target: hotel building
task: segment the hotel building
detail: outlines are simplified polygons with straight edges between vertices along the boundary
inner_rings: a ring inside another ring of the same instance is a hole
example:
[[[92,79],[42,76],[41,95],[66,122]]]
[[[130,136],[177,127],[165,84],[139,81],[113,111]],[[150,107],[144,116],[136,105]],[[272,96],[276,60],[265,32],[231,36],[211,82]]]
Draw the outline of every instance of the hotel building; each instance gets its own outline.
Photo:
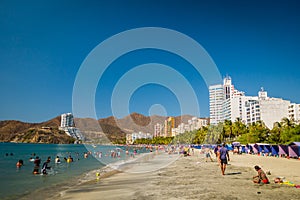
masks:
[[[81,140],[83,139],[83,137],[79,130],[79,129],[76,128],[74,122],[74,118],[72,113],[65,113],[61,115],[61,127],[60,125],[59,129],[65,131],[66,134],[76,139]]]
[[[275,122],[280,122],[282,118],[287,117],[296,119],[299,120],[299,107],[296,106],[300,104],[291,104],[290,101],[279,98],[274,98],[268,97],[267,92],[263,90],[263,88],[259,91],[258,96],[245,96],[244,92],[239,91],[235,89],[231,81],[231,78],[227,76],[224,80],[222,85],[213,85],[209,87],[210,109],[210,124],[215,125],[226,120],[231,120],[233,123],[238,117],[244,124],[250,124],[259,121],[263,121],[268,128],[272,129]]]
[[[297,123],[300,123],[300,104],[292,103],[291,103],[288,108],[288,115],[289,119],[290,119]]]

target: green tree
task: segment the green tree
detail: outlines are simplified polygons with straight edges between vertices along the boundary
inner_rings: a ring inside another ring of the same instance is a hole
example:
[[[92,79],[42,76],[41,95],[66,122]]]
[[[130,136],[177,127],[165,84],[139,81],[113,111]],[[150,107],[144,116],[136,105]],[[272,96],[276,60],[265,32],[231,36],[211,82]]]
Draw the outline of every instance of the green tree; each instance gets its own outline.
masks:
[[[247,127],[242,121],[240,118],[237,118],[235,122],[233,124],[232,132],[235,138],[236,138],[241,135],[247,133]]]
[[[269,131],[269,130],[262,121],[257,121],[249,126],[248,141],[246,142],[251,143],[256,143],[265,142],[267,138]]]
[[[268,143],[277,144],[281,143],[281,137],[282,129],[283,129],[281,125],[281,123],[277,122],[275,122],[273,126],[272,130],[270,130],[270,134],[268,138]]]
[[[229,138],[230,141],[233,136],[233,126],[231,120],[226,120],[224,121],[223,130],[224,136],[225,138]]]

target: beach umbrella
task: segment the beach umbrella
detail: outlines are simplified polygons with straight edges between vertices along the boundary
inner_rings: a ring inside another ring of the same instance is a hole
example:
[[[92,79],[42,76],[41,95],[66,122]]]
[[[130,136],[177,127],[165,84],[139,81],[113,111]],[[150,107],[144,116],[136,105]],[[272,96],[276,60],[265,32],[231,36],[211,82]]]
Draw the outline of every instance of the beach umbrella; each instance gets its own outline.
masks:
[[[241,142],[232,142],[232,146],[234,147],[239,146],[241,146],[240,143]]]

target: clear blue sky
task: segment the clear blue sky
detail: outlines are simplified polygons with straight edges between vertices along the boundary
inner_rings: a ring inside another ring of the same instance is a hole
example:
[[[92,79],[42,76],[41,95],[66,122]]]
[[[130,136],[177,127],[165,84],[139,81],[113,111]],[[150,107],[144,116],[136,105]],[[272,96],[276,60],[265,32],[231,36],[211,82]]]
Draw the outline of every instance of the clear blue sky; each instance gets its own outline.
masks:
[[[124,0],[116,1],[41,1],[1,0],[0,8],[0,120],[20,120],[30,122],[39,122],[48,120],[65,112],[72,112],[72,97],[73,85],[78,71],[83,61],[92,49],[96,47],[99,43],[118,33],[129,29],[143,27],[162,27],[172,29],[188,35],[204,47],[216,64],[223,77],[227,74],[231,76],[237,89],[245,91],[247,95],[256,95],[261,86],[268,91],[269,96],[280,97],[300,104],[300,58],[300,4],[298,0],[280,1],[200,1],[178,1],[174,0],[162,1],[128,1]],[[112,64],[101,78],[95,98],[97,115],[100,118],[112,115],[111,108],[111,96],[115,85],[122,75],[136,65],[152,62],[160,63],[171,66],[185,76],[193,87],[199,100],[201,117],[209,116],[208,89],[200,75],[195,72],[187,63],[176,56],[166,52],[151,50],[141,50],[124,56]],[[168,88],[154,84],[141,87],[131,96],[129,110],[147,115],[152,105],[161,104],[168,115],[193,114],[195,113],[180,113],[179,103],[175,96]]]

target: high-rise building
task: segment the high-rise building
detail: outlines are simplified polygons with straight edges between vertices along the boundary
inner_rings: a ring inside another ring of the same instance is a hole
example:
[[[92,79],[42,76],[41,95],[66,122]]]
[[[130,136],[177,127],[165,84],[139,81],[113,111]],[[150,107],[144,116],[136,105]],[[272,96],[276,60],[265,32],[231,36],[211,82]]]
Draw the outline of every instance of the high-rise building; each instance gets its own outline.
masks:
[[[83,137],[79,130],[79,129],[76,128],[74,122],[74,118],[72,114],[73,113],[65,113],[61,115],[61,127],[60,125],[59,129],[65,131],[66,134],[76,139],[81,140],[83,139]]]
[[[296,106],[290,106],[290,101],[284,100],[280,98],[272,98],[268,97],[267,92],[263,88],[259,91],[258,96],[245,96],[244,93],[235,89],[230,77],[227,76],[224,80],[222,86],[221,84],[209,86],[210,110],[210,124],[215,125],[226,120],[230,120],[233,122],[238,118],[246,124],[250,124],[259,121],[263,121],[268,128],[272,128],[275,121],[276,122],[281,121],[282,118],[287,117],[291,118],[292,117],[296,118],[298,115],[300,119],[299,113],[297,116],[297,110]]]
[[[159,137],[163,136],[162,130],[163,132],[163,128],[162,124],[158,123],[154,125],[154,137]]]
[[[289,106],[288,111],[288,115],[289,119],[295,121],[293,122],[299,123],[300,121],[300,104],[292,103]]]
[[[231,120],[233,121],[237,119],[235,118],[241,118],[242,116],[242,105],[241,107],[242,99],[243,95],[244,97],[244,92],[236,90],[233,85],[232,82],[231,77],[227,76],[223,79],[223,84],[220,84],[209,86],[210,110],[210,124],[215,125],[226,120]]]
[[[171,137],[172,135],[172,128],[175,128],[175,118],[173,117],[168,117],[165,121],[164,129],[165,131],[165,135],[163,136],[167,137]]]
[[[261,99],[259,100],[260,118],[265,124],[268,128],[272,129],[275,122],[279,122],[283,119],[282,118],[288,117],[288,110],[290,103],[290,101],[281,99],[282,98],[267,98],[265,99]]]
[[[65,113],[61,115],[61,127],[74,127],[74,121],[72,113]]]
[[[215,85],[209,86],[209,96],[210,114],[210,123],[213,125],[215,125],[223,121],[223,112],[224,94],[224,89],[222,84],[218,84],[220,85]]]

